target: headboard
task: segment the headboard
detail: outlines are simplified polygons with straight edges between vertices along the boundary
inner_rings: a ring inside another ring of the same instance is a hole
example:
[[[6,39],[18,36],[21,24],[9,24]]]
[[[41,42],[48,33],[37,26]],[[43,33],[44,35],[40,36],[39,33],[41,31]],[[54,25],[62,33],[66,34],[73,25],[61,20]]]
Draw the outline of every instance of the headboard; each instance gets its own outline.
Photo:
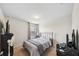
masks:
[[[44,32],[40,33],[41,35],[41,37],[53,39],[53,32]]]

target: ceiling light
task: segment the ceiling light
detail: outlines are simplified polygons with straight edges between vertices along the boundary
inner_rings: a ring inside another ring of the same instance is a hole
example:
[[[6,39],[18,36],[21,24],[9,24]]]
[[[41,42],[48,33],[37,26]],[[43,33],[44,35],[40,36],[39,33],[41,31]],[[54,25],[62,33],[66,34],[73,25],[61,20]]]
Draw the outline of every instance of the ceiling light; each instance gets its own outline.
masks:
[[[41,17],[37,16],[34,16],[35,19],[39,19]]]

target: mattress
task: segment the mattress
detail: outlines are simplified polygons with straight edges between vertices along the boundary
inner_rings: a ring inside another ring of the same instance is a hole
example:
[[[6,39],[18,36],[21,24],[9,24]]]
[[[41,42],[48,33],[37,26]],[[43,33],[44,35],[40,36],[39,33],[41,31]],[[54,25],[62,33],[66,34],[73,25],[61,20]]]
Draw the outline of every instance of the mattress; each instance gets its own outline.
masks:
[[[33,44],[27,40],[26,41],[25,40],[23,44],[24,48],[25,48],[29,51],[31,56],[40,56],[40,53],[37,46]],[[49,38],[39,37],[41,38],[29,39],[34,41],[36,42],[39,43],[43,46],[44,51],[52,45],[50,39]]]

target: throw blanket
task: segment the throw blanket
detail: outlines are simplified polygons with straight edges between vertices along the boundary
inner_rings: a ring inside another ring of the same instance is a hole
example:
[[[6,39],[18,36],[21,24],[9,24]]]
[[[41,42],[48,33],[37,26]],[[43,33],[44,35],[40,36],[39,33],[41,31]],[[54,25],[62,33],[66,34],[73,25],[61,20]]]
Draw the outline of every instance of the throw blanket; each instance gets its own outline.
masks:
[[[43,46],[43,45],[37,42],[32,40],[29,40],[27,41],[33,44],[38,47],[38,52],[39,50],[40,55],[42,55],[44,51]]]

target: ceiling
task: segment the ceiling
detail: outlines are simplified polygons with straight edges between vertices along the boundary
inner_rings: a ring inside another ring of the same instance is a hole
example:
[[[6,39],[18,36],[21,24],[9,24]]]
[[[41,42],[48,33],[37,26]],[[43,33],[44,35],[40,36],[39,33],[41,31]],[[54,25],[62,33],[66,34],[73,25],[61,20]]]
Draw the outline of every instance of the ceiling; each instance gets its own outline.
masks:
[[[44,20],[44,22],[48,21],[47,22],[50,20],[54,21],[58,21],[58,18],[61,18],[67,16],[71,16],[72,14],[72,12],[73,4],[69,3],[1,3],[0,5],[0,9],[1,7],[5,15],[18,18],[28,21],[28,20],[30,21],[34,21],[38,22],[36,21],[40,22],[38,21],[43,22]],[[34,16],[38,16],[38,19],[35,19]]]

